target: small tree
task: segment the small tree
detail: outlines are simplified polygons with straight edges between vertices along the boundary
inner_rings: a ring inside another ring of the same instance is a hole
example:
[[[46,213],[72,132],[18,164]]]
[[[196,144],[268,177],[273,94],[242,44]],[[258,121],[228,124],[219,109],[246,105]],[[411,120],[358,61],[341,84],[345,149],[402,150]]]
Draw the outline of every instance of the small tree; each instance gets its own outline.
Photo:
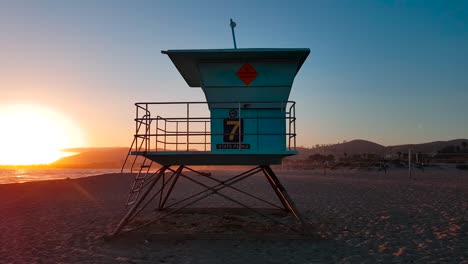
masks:
[[[308,157],[308,160],[314,162],[322,162],[326,160],[326,156],[319,154],[313,154]]]

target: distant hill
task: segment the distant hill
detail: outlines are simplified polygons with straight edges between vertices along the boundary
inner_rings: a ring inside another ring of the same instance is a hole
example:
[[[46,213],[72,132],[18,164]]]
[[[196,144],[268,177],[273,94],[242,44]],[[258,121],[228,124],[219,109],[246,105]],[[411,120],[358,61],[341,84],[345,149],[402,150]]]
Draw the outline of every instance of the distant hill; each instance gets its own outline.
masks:
[[[77,153],[76,155],[69,156],[59,159],[50,165],[54,167],[65,168],[94,168],[117,169],[121,168],[127,156],[129,149],[128,147],[96,147],[92,148],[72,148],[63,150],[63,151]],[[190,151],[195,151],[197,150],[190,149]],[[130,157],[129,161],[133,160]],[[126,164],[128,165],[132,163],[131,162]]]
[[[83,148],[67,149],[64,151],[71,152],[77,152],[78,154],[62,158],[58,160],[51,164],[51,165],[55,167],[68,168],[120,168],[124,161],[128,152],[128,147],[113,147],[111,148]]]
[[[468,139],[458,139],[446,141],[439,141],[417,144],[409,144],[390,146],[384,146],[370,141],[358,139],[343,143],[321,146],[310,148],[298,148],[299,155],[291,157],[290,159],[304,159],[313,154],[332,155],[336,157],[342,157],[345,153],[350,156],[357,154],[375,154],[379,155],[390,154],[397,154],[398,152],[407,153],[410,148],[414,152],[433,153],[441,150],[449,146],[461,146],[462,142],[468,142]]]
[[[321,147],[314,151],[321,151],[327,154],[339,153],[343,155],[345,152],[349,155],[365,153],[380,154],[384,154],[386,147],[376,143],[365,140],[357,139],[348,142]]]
[[[311,155],[315,154],[330,155],[337,157],[343,157],[345,152],[349,156],[357,154],[374,154],[378,155],[391,154],[396,154],[399,152],[406,153],[410,147],[413,152],[433,153],[449,146],[462,146],[462,142],[468,142],[468,139],[458,139],[446,141],[440,141],[418,144],[410,144],[390,146],[385,146],[366,140],[357,139],[347,142],[336,144],[326,145],[310,148],[297,148],[300,154],[287,159],[294,160],[306,159]],[[124,161],[128,152],[128,148],[124,147],[116,147],[112,148],[83,148],[67,149],[68,152],[77,152],[78,154],[59,159],[51,165],[55,167],[74,168],[120,168]]]
[[[342,143],[329,145],[321,146],[310,148],[298,148],[299,155],[291,157],[289,159],[304,159],[309,156],[315,154],[330,155],[334,155],[335,157],[344,156],[344,152],[345,153],[350,156],[357,154],[370,153],[380,155],[384,154],[386,150],[386,147],[376,143],[369,141],[360,139],[356,139],[351,141]]]
[[[399,152],[407,152],[410,147],[412,151],[417,152],[429,153],[436,152],[446,147],[451,146],[461,146],[462,142],[467,142],[468,144],[468,139],[453,139],[455,140],[443,141],[438,141],[426,143],[418,144],[409,144],[392,146],[388,146],[387,149],[388,152],[396,153]]]

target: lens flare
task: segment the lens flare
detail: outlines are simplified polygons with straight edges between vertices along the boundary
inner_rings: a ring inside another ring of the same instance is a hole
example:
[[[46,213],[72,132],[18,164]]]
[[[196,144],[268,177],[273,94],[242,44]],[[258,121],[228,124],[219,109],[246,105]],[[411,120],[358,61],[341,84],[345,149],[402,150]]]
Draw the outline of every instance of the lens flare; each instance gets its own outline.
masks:
[[[62,157],[70,155],[71,154],[60,150],[67,148],[82,146],[84,142],[79,127],[74,124],[71,120],[60,114],[47,108],[27,105],[13,105],[6,107],[0,107],[0,165],[20,165],[49,164]]]

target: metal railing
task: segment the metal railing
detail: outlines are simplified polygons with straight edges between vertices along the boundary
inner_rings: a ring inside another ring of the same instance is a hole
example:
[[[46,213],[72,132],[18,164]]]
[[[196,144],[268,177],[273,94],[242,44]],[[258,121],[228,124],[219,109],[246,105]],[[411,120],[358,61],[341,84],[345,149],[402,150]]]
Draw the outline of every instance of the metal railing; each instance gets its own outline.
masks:
[[[286,102],[176,102],[146,102],[136,103],[135,134],[130,151],[141,152],[176,151],[211,151],[211,140],[212,136],[225,136],[228,134],[211,132],[211,123],[217,120],[222,120],[226,117],[211,117],[209,107],[220,109],[235,109],[239,119],[248,120],[284,120],[285,122],[283,131],[268,133],[246,133],[239,133],[239,149],[241,149],[241,138],[247,136],[280,136],[284,138],[285,142],[285,150],[296,150],[296,128],[295,105],[295,101],[288,101]],[[256,117],[242,116],[243,112],[252,109],[280,109],[279,115],[268,117]]]

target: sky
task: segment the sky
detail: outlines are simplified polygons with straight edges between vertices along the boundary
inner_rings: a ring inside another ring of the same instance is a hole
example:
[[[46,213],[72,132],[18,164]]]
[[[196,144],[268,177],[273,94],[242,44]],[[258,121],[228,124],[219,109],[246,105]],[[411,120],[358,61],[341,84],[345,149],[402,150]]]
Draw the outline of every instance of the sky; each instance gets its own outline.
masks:
[[[171,49],[209,49],[233,47],[229,22],[230,17],[237,23],[236,32],[238,48],[310,48],[311,53],[296,77],[289,100],[297,101],[298,146],[310,146],[360,139],[370,140],[385,145],[426,142],[468,137],[468,29],[468,1],[242,1],[46,1],[0,1],[0,107],[17,104],[32,105],[53,110],[74,123],[83,134],[83,140],[74,142],[73,147],[129,146],[134,132],[134,103],[140,101],[206,101],[200,88],[189,88],[167,56],[159,51]]]

